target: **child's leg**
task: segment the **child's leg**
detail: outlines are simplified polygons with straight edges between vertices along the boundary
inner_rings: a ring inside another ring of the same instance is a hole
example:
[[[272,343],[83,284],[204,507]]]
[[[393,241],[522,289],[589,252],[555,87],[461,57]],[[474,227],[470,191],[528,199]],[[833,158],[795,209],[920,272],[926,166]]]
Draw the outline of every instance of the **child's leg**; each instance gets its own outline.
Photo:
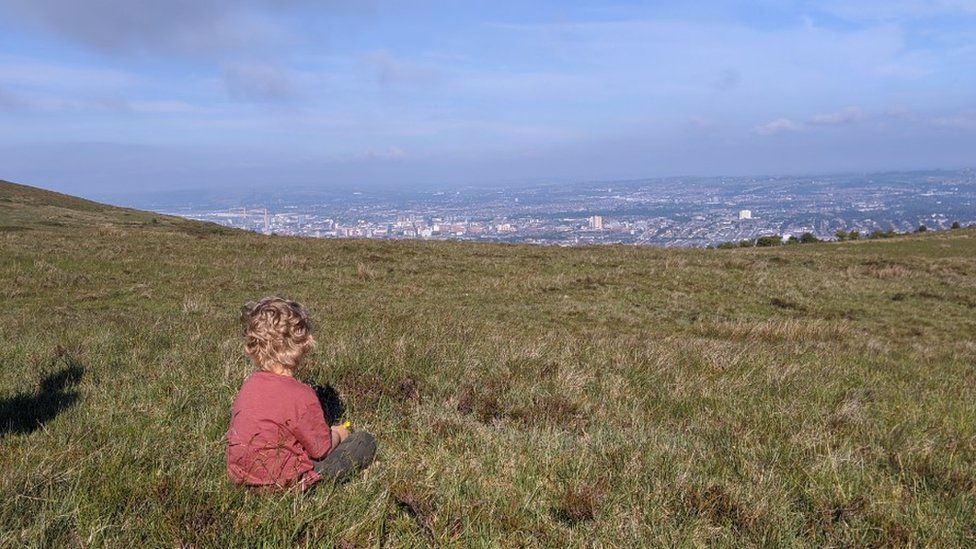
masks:
[[[314,468],[323,478],[338,481],[344,480],[353,474],[365,468],[371,464],[375,455],[377,446],[375,438],[369,433],[361,431],[355,431],[345,440],[330,452],[323,460],[314,462]]]

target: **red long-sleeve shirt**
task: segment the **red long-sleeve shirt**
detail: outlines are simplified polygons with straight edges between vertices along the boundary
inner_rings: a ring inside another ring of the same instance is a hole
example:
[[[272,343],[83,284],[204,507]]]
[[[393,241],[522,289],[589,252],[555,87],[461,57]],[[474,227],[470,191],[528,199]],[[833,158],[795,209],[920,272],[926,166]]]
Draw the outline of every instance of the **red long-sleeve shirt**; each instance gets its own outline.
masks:
[[[250,375],[239,390],[231,409],[231,420],[227,435],[227,472],[235,483],[254,486],[269,486],[284,487],[299,483],[305,488],[319,481],[320,477],[313,469],[312,460],[322,459],[332,448],[331,430],[325,419],[321,406],[313,389],[293,378],[264,371],[257,371]]]

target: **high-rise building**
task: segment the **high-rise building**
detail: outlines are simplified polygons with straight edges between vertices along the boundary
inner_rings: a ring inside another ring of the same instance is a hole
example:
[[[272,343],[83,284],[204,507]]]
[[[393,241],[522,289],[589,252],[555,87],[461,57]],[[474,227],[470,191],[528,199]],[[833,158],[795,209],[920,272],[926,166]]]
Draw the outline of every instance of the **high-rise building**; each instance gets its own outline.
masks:
[[[739,219],[741,220],[752,219],[752,214],[751,210],[740,210],[739,215]]]
[[[589,228],[593,230],[603,230],[603,221],[602,216],[594,215],[588,219],[589,224]]]

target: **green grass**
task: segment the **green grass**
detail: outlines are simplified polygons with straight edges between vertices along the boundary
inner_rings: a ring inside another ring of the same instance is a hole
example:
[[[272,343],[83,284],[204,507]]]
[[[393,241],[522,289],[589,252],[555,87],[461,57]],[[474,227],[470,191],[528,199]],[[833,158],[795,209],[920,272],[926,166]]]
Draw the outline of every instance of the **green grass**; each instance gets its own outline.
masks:
[[[624,247],[560,248],[440,242],[331,241],[259,236],[152,214],[114,209],[0,182],[0,399],[6,425],[0,443],[0,546],[449,545],[973,545],[976,539],[976,231],[959,230],[864,242],[734,250],[671,250]],[[380,439],[379,459],[362,477],[341,487],[321,486],[308,494],[251,492],[231,486],[224,471],[223,442],[231,400],[250,369],[240,350],[238,318],[240,304],[275,292],[295,297],[310,308],[320,344],[300,378],[336,385],[346,402],[348,418]],[[80,379],[51,376],[81,370]]]

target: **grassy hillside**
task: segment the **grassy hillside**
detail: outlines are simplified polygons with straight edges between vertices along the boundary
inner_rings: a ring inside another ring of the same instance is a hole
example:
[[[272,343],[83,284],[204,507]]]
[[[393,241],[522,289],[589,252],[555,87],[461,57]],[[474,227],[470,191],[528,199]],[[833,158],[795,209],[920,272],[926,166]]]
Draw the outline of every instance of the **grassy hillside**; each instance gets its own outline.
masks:
[[[113,228],[126,229],[147,225],[194,234],[225,233],[230,231],[217,225],[137,210],[111,206],[63,194],[0,180],[0,233],[51,228],[112,230]]]
[[[614,247],[568,249],[441,242],[330,241],[260,236],[99,205],[0,183],[0,414],[0,545],[245,545],[352,546],[445,544],[564,545],[700,544],[741,545],[972,545],[976,538],[976,231],[960,230],[877,241],[734,250],[673,250]],[[309,305],[321,344],[301,377],[337,387],[346,403],[346,417],[380,439],[378,462],[359,479],[340,487],[321,486],[307,495],[252,493],[232,487],[224,474],[223,441],[231,399],[250,369],[239,349],[238,311],[242,302],[273,293],[287,294]]]

